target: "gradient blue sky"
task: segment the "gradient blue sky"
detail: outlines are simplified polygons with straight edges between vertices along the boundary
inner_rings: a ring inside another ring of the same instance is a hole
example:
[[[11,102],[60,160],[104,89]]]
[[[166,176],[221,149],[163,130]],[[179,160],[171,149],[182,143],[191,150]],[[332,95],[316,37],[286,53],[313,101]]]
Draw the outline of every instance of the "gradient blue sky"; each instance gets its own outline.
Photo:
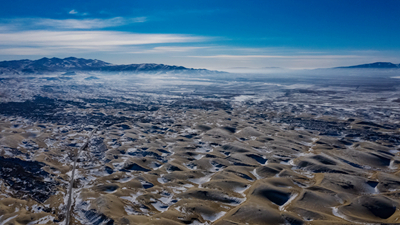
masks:
[[[99,59],[117,64],[140,63],[148,62],[181,65],[190,67],[229,70],[241,68],[261,69],[265,67],[308,68],[342,66],[380,61],[400,62],[400,0],[277,0],[273,1],[259,0],[236,1],[232,0],[201,0],[138,0],[124,1],[86,0],[82,1],[40,0],[3,1],[0,10],[0,60],[20,59],[24,58],[35,59],[43,57],[65,57],[72,56]]]

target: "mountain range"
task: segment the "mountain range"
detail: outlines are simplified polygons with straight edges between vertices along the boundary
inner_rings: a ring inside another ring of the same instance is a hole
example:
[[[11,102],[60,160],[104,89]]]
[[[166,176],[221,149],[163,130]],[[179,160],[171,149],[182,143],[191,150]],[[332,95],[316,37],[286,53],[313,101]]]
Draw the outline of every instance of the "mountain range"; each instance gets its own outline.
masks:
[[[95,59],[89,59],[70,57],[62,59],[60,58],[47,58],[46,57],[36,60],[22,59],[24,60],[0,61],[0,74],[42,74],[56,72],[66,72],[66,74],[75,74],[75,72],[88,72],[92,71],[103,72],[116,72],[139,73],[205,73],[209,74],[218,73],[224,73],[217,71],[212,71],[204,69],[198,69],[188,68],[181,66],[147,63],[137,64],[117,65]],[[395,64],[388,62],[377,62],[373,63],[343,67],[336,67],[333,69],[400,69],[400,64]]]
[[[31,60],[25,59],[21,60],[3,61],[0,62],[0,74],[35,74],[57,72],[67,72],[73,74],[73,72],[87,72],[91,71],[106,72],[111,72],[152,73],[165,73],[169,72],[178,73],[194,73],[198,72],[205,73],[222,73],[218,71],[212,71],[204,69],[198,69],[188,68],[181,66],[174,66],[161,64],[147,63],[139,64],[117,65],[94,59],[89,59],[70,57],[62,59],[58,58],[45,58],[47,57],[36,60]]]
[[[388,62],[374,62],[376,63],[364,64],[351,66],[345,67],[337,67],[334,69],[398,69],[400,68],[400,64],[395,64]]]

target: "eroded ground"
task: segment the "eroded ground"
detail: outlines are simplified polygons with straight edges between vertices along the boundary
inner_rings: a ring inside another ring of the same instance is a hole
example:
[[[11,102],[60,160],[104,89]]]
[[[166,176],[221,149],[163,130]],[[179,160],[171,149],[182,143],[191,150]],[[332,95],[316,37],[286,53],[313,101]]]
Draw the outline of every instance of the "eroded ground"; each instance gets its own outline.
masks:
[[[68,189],[75,157],[79,153],[72,195],[71,224],[315,224],[400,223],[400,129],[399,93],[395,82],[389,89],[365,86],[363,90],[355,85],[329,87],[318,84],[273,84],[257,81],[246,82],[225,80],[216,82],[209,79],[183,79],[181,83],[168,80],[161,84],[141,78],[124,80],[129,82],[113,82],[111,78],[104,77],[91,81],[80,75],[68,79],[55,75],[25,79],[7,78],[1,79],[0,129],[0,224],[65,224]],[[88,147],[79,152],[80,148],[86,142],[93,128],[98,128],[89,141]]]

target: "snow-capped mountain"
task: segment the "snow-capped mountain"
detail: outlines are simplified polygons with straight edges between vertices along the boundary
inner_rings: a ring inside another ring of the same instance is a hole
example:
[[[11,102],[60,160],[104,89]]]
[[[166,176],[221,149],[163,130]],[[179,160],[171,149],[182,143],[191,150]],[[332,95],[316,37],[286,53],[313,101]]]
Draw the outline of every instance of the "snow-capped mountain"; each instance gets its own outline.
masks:
[[[199,72],[214,73],[217,71],[211,71],[204,69],[195,69],[178,66],[173,66],[161,64],[146,63],[140,64],[116,65],[99,60],[70,57],[62,59],[53,57],[55,58],[44,58],[36,60],[31,60],[25,59],[21,60],[5,61],[0,61],[0,74],[36,74],[40,73],[63,72],[88,71],[117,72],[133,72],[131,73],[148,72],[152,73],[157,72]]]

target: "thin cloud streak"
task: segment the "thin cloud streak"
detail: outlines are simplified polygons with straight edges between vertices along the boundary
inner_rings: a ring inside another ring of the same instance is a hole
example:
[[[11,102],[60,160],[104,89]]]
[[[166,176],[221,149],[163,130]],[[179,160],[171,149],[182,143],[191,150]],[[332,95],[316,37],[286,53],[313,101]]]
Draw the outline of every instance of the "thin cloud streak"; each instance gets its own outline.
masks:
[[[199,42],[206,40],[206,38],[186,35],[174,34],[138,34],[125,32],[111,31],[53,31],[39,30],[37,31],[24,31],[18,32],[0,33],[0,48],[24,48],[28,47],[33,48],[43,48],[47,47],[56,48],[60,48],[85,49],[97,51],[109,51],[116,47],[168,43],[176,43]]]
[[[208,48],[206,47],[189,47],[171,46],[158,46],[160,47],[155,47],[151,49],[142,50],[130,52],[128,53],[139,54],[147,54],[164,53],[183,52],[187,52],[202,49]]]
[[[211,56],[189,56],[187,57],[200,58],[206,58],[227,59],[236,59],[241,60],[245,59],[264,58],[268,58],[297,59],[311,59],[330,58],[335,59],[335,58],[339,59],[346,58],[358,58],[363,56],[353,55],[295,55],[291,56],[281,55],[213,55]]]
[[[147,17],[140,17],[132,18],[128,19],[120,17],[114,17],[116,18],[104,19],[84,19],[80,20],[76,19],[67,19],[63,20],[49,19],[39,19],[33,22],[33,26],[41,26],[54,28],[59,29],[94,29],[112,27],[116,27],[134,23],[141,23],[146,22]]]
[[[77,10],[73,9],[69,11],[68,14],[72,15],[85,16],[89,14],[85,12],[86,13],[79,13]]]
[[[10,30],[31,30],[35,29],[42,30],[44,29],[49,30],[57,30],[80,29],[97,29],[114,27],[118,27],[130,24],[139,23],[143,23],[147,21],[147,17],[136,17],[132,18],[114,17],[115,18],[103,19],[94,18],[90,19],[61,19],[39,18],[20,18],[8,20],[2,20],[3,23],[0,24],[3,28],[7,28]]]

